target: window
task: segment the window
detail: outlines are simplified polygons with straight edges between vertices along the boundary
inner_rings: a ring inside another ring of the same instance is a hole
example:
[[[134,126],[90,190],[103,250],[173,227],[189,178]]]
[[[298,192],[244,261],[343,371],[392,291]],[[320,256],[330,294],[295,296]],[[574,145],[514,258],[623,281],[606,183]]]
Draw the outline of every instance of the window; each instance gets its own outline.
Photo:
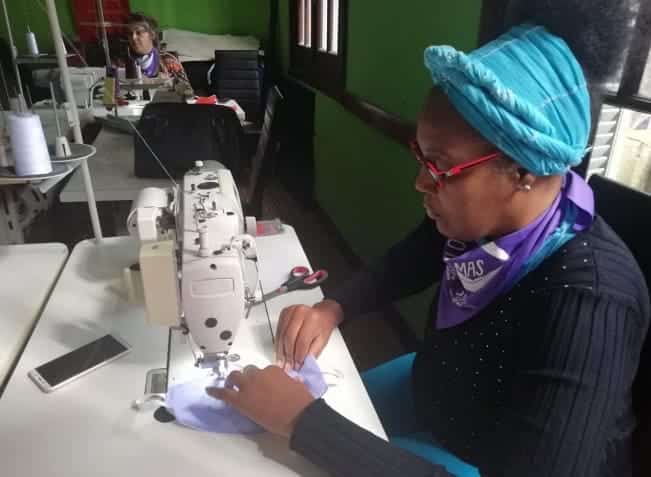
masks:
[[[333,96],[340,96],[343,92],[345,85],[345,40],[347,0],[291,0],[291,17],[290,40],[291,44],[290,73],[301,80]]]
[[[593,147],[587,166],[587,175],[599,174],[646,193],[651,193],[651,31],[648,27],[648,23],[651,18],[651,2],[641,2],[635,24],[631,25],[633,33],[622,70],[609,82],[603,86],[603,102],[598,123],[596,124],[592,143]]]
[[[618,108],[611,105],[604,105],[600,122],[588,171],[588,175],[599,174],[638,190],[651,194],[651,115],[631,110],[627,108]]]

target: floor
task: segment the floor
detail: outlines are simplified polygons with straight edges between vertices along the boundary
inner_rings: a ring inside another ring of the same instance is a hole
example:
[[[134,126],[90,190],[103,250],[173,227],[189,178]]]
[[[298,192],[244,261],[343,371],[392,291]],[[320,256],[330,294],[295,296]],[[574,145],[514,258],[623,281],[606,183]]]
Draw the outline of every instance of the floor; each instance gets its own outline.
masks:
[[[354,264],[332,232],[332,226],[318,209],[308,207],[294,199],[279,182],[273,180],[266,186],[262,208],[262,218],[281,218],[283,222],[294,226],[312,265],[316,268],[326,268],[329,273],[329,279],[323,287],[326,294],[353,274],[358,265]],[[398,333],[389,323],[396,323],[399,317],[392,309],[357,319],[343,325],[341,329],[352,356],[361,372],[407,352]],[[92,237],[92,233],[87,206],[83,204],[65,204],[55,201],[54,206],[36,221],[27,233],[27,242],[63,242],[72,250],[75,244],[84,239]],[[105,236],[123,235],[127,232],[124,223],[131,204],[126,203],[100,203],[98,207],[103,230]]]

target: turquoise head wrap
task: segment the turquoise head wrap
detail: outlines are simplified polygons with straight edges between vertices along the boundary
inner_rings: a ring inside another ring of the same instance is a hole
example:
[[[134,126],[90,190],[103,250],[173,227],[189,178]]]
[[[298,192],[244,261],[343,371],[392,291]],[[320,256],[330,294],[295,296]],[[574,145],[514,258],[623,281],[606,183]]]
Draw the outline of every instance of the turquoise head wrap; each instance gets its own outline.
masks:
[[[590,99],[586,80],[581,67],[566,42],[541,26],[525,24],[513,28],[496,40],[467,55],[449,46],[431,46],[425,50],[425,64],[430,71],[435,85],[440,86],[456,109],[474,129],[512,159],[536,176],[561,175],[580,163],[586,151],[591,125]]]

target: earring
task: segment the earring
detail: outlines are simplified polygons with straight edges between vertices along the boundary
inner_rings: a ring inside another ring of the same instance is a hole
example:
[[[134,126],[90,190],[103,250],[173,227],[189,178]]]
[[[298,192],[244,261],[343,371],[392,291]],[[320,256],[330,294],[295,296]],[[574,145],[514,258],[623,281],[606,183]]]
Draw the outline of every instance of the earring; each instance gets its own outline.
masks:
[[[530,192],[532,190],[532,186],[530,184],[527,184],[519,186],[519,189],[526,192]]]

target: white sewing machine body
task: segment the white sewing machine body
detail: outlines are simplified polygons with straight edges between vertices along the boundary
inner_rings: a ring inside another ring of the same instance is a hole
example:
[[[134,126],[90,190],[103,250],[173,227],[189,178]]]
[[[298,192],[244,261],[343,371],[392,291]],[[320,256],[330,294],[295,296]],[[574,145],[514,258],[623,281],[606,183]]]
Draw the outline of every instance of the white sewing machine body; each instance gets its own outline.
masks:
[[[226,357],[250,301],[254,300],[258,281],[256,263],[257,257],[254,237],[245,233],[248,223],[255,231],[255,219],[244,218],[238,191],[230,171],[222,167],[205,167],[201,163],[185,175],[181,190],[144,190],[134,206],[129,218],[129,229],[141,239],[140,264],[147,315],[149,322],[174,327],[182,327],[187,330],[197,348],[197,365],[215,368],[220,376],[226,372]]]

